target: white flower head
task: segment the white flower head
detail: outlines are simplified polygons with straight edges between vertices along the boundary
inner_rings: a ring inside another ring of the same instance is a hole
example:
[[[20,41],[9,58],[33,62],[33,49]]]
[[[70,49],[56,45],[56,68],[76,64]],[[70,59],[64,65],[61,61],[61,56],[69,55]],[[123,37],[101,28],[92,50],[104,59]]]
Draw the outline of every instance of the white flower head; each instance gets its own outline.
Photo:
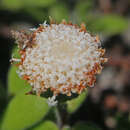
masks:
[[[33,90],[39,95],[45,92],[49,89],[52,91],[54,96],[60,94],[64,94],[70,97],[72,93],[76,93],[80,94],[87,86],[93,86],[95,82],[95,75],[101,72],[102,68],[101,64],[107,61],[107,59],[103,57],[105,50],[100,47],[100,41],[97,36],[93,36],[86,31],[84,23],[79,27],[70,23],[68,24],[64,21],[59,24],[52,23],[49,25],[45,22],[42,24],[35,30],[29,34],[21,32],[16,32],[16,38],[20,49],[21,61],[18,66],[20,71],[19,74],[33,86]],[[54,98],[49,98],[49,101],[53,104],[57,103]],[[15,32],[13,32],[13,33],[15,37]]]

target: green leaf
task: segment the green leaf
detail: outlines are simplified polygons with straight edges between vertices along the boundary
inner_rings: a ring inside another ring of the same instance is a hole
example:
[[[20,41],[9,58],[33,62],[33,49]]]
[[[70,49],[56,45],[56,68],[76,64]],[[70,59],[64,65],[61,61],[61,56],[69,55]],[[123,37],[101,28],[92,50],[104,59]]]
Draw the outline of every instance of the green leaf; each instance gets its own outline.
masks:
[[[67,125],[63,126],[62,130],[71,130],[71,127]]]
[[[36,96],[32,95],[27,95],[19,94],[13,98],[9,104],[5,114],[2,126],[2,130],[21,130],[29,127],[38,122],[45,117],[48,112],[50,108],[47,103],[46,100],[46,99]]]
[[[98,127],[94,124],[90,123],[79,122],[81,123],[78,123],[74,126],[72,130],[100,130],[102,129]]]
[[[86,98],[87,94],[87,91],[84,91],[83,93],[78,96],[78,97],[71,100],[67,101],[67,111],[70,113],[72,113],[76,111],[82,104]]]
[[[92,10],[94,5],[94,1],[92,0],[86,0],[88,1],[84,0],[79,0],[76,5],[75,10],[77,16],[78,14],[78,16],[77,20],[81,22],[83,22],[87,21],[87,18],[86,17],[88,13]]]
[[[97,30],[95,31],[100,31],[105,33],[113,35],[116,34],[123,32],[127,27],[128,25],[128,21],[124,18],[120,16],[114,15],[105,15],[107,16],[100,17],[96,19],[94,24],[93,29]]]
[[[116,116],[115,121],[116,119],[116,129],[119,130],[130,130],[130,125],[129,116],[122,113],[118,113]]]
[[[12,49],[12,56],[16,58],[20,58],[19,49],[17,46],[13,46],[15,47]]]
[[[84,13],[88,13],[89,9],[90,11],[94,5],[94,2],[91,0],[86,0],[88,1],[84,0],[80,0],[80,2],[79,0],[75,8],[77,11],[78,12],[81,14]]]
[[[16,66],[11,66],[9,70],[8,77],[8,93],[12,95],[14,95],[18,94],[22,92],[23,93],[29,92],[31,90],[31,86],[24,80],[23,80],[18,76],[17,71],[18,70]]]
[[[33,16],[31,17],[39,22],[44,22],[45,18],[46,20],[46,14],[47,16],[46,12],[45,12],[42,10],[38,8],[26,8],[25,11],[31,16]]]
[[[19,77],[17,73],[18,67],[14,66],[16,65],[11,65],[9,69],[8,76],[8,93],[12,95],[15,95],[22,92],[25,93],[30,91],[31,90],[31,86],[27,83],[28,82],[24,80]],[[12,52],[12,56],[16,58],[20,58],[20,56],[18,52],[19,52],[19,49],[16,47],[15,47]]]
[[[30,130],[58,130],[58,128],[56,124],[51,121],[47,120],[49,121],[45,121],[41,123],[41,124],[36,127]]]
[[[0,81],[0,120],[3,113],[2,112],[6,104],[6,98],[7,94],[5,89],[2,83]]]
[[[0,81],[0,130],[1,130],[2,121],[3,117],[3,112],[6,106],[7,101],[5,100],[7,99],[6,96],[7,96],[6,91],[2,83]]]
[[[2,119],[0,119],[0,130],[1,130],[2,124]]]
[[[57,1],[55,0],[2,0],[2,6],[7,9],[13,11],[19,10],[20,9],[34,7],[32,8],[43,7],[47,7],[52,5]]]
[[[22,0],[24,4],[25,9],[26,8],[31,7],[47,7],[52,5],[57,1],[55,0]]]
[[[23,3],[22,0],[2,0],[2,5],[5,9],[12,10],[17,10],[22,8],[23,7]]]
[[[6,92],[4,87],[2,83],[0,81],[0,100],[4,99],[6,95]],[[1,102],[0,101],[0,103],[1,103]]]
[[[56,20],[58,22],[59,22],[63,19],[68,20],[69,14],[67,7],[64,7],[66,6],[62,4],[58,4],[54,6],[52,6],[49,10],[49,15],[53,17],[51,18],[55,18],[53,19]]]

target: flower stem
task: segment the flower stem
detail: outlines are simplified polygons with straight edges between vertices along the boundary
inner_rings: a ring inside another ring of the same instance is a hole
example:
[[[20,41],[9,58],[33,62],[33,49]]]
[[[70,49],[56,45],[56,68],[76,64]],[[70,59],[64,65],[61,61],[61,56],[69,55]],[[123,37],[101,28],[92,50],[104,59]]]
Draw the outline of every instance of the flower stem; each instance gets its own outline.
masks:
[[[58,107],[56,105],[55,109],[55,113],[57,121],[57,124],[59,128],[59,130],[61,130],[62,126],[62,121]]]

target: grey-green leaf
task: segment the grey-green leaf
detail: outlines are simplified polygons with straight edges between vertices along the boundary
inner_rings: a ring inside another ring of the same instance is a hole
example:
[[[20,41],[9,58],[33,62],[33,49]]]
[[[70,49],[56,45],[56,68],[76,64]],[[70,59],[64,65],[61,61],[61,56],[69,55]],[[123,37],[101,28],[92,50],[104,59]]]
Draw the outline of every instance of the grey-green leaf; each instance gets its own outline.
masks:
[[[86,98],[87,94],[87,91],[84,91],[83,93],[78,96],[78,97],[71,100],[67,101],[67,110],[69,113],[73,113],[74,112],[79,108]]]
[[[9,104],[5,114],[2,126],[2,130],[21,130],[29,127],[38,122],[45,117],[47,113],[48,113],[50,108],[47,103],[46,100],[46,99],[36,96],[32,95],[27,95],[19,94],[13,98]]]

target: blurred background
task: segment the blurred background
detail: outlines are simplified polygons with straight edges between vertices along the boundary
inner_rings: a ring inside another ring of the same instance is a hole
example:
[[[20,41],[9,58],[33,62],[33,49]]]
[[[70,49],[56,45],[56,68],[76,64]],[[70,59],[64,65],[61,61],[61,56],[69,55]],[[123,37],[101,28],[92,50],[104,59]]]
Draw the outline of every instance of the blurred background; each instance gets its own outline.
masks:
[[[97,125],[104,130],[130,130],[130,121],[129,117],[130,107],[130,47],[130,0],[0,0],[0,121],[9,102],[8,89],[8,73],[10,65],[9,58],[10,60],[12,50],[14,46],[14,41],[11,37],[10,30],[22,30],[30,28],[36,27],[45,20],[49,21],[49,16],[50,16],[59,23],[62,19],[66,19],[66,21],[71,21],[78,25],[83,22],[86,24],[87,31],[95,35],[99,35],[103,47],[106,48],[106,53],[105,57],[109,58],[108,62],[105,66],[101,75],[97,76],[97,82],[94,88],[90,88],[89,91],[88,97],[77,112],[77,113],[72,115],[70,119],[70,125],[72,125],[78,121],[82,121],[91,122]]]

